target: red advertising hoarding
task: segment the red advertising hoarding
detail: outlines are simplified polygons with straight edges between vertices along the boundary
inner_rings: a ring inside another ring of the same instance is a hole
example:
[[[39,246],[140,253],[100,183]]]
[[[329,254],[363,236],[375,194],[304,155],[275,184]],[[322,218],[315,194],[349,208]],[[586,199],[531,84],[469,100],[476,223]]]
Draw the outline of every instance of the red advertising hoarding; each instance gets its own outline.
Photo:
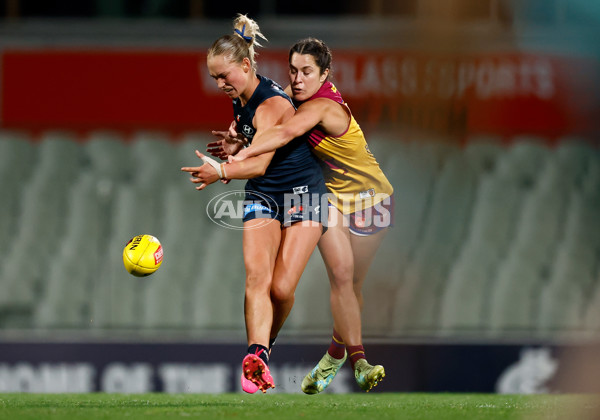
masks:
[[[381,125],[430,131],[460,136],[472,133],[489,133],[502,135],[531,134],[552,138],[573,134],[592,136],[600,133],[600,64],[592,59],[521,53],[484,53],[458,56],[425,54],[413,52],[353,51],[339,50],[334,52],[334,81],[351,107],[360,124],[366,127]],[[224,128],[232,118],[229,99],[218,91],[206,70],[205,51],[189,51],[41,50],[7,50],[2,53],[1,122],[3,127],[32,129],[63,128],[78,130],[109,128],[125,130],[158,128],[173,131]],[[287,82],[287,50],[260,51],[259,72],[283,84]]]

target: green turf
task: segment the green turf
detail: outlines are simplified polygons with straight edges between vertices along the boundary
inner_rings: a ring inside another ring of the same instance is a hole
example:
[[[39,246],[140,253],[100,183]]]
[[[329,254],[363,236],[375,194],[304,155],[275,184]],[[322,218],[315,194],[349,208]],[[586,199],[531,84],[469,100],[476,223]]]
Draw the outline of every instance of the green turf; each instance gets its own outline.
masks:
[[[83,419],[87,420],[106,419],[157,419],[161,418],[244,419],[281,420],[335,418],[340,420],[363,419],[409,419],[413,420],[428,419],[442,420],[449,419],[483,419],[487,420],[504,419],[532,420],[565,419],[589,420],[600,418],[600,402],[597,396],[575,395],[544,395],[512,396],[480,394],[403,394],[369,393],[371,394],[321,395],[312,396],[284,394],[250,395],[241,394],[193,395],[148,394],[136,395],[100,394],[63,395],[17,394],[0,394],[0,419],[18,420],[23,419]]]

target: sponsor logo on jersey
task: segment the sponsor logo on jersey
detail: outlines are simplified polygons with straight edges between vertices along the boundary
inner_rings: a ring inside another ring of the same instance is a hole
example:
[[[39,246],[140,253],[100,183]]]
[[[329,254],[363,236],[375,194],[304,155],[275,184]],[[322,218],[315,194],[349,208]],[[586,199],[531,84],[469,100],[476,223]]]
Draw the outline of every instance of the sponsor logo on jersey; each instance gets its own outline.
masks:
[[[370,189],[365,191],[361,191],[359,194],[360,199],[365,199],[376,196],[375,195],[375,189],[373,188]]]
[[[245,124],[242,128],[243,133],[247,136],[252,135],[254,133],[254,129],[251,127]]]
[[[308,186],[306,185],[302,186],[293,187],[293,193],[295,194],[299,194],[308,193]]]

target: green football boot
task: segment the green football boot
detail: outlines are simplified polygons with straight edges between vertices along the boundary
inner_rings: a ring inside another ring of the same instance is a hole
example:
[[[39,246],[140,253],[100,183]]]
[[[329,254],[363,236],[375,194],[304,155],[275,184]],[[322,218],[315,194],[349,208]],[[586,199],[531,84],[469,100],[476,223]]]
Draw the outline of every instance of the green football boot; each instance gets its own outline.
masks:
[[[377,365],[373,366],[368,363],[366,359],[360,359],[355,363],[354,370],[355,378],[357,383],[362,390],[368,392],[382,380],[385,376],[385,371],[382,365]]]
[[[301,385],[302,391],[307,394],[316,394],[322,392],[331,382],[347,358],[346,352],[344,352],[344,357],[341,359],[336,359],[326,353],[315,367],[304,378]]]

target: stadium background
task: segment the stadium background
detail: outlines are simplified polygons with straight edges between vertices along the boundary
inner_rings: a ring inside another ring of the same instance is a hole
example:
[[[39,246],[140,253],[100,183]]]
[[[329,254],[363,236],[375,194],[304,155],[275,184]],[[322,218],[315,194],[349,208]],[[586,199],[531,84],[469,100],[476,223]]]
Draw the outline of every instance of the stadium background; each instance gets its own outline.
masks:
[[[221,392],[237,390],[237,362],[244,350],[241,232],[216,226],[204,213],[208,201],[218,193],[241,188],[240,182],[195,193],[178,168],[194,162],[193,151],[208,142],[210,130],[229,124],[230,106],[206,75],[203,55],[214,39],[230,31],[232,16],[241,11],[258,20],[269,41],[258,57],[259,71],[285,84],[287,50],[296,40],[311,35],[325,40],[334,50],[334,79],[368,137],[369,144],[396,189],[397,219],[365,282],[364,332],[369,357],[385,364],[388,375],[378,390],[393,391],[545,392],[597,391],[600,368],[596,346],[600,332],[600,95],[598,35],[600,8],[585,0],[495,0],[302,2],[302,11],[297,4],[273,1],[213,3],[202,1],[49,1],[5,0],[0,2],[1,118],[0,153],[0,391],[51,392]],[[318,252],[311,260],[298,288],[296,304],[272,359],[279,392],[298,392],[298,382],[325,349],[331,324],[326,276]],[[149,279],[135,279],[123,271],[120,253],[127,239],[141,231],[158,235],[166,251],[163,267]],[[347,368],[331,387],[332,392],[358,391]]]

